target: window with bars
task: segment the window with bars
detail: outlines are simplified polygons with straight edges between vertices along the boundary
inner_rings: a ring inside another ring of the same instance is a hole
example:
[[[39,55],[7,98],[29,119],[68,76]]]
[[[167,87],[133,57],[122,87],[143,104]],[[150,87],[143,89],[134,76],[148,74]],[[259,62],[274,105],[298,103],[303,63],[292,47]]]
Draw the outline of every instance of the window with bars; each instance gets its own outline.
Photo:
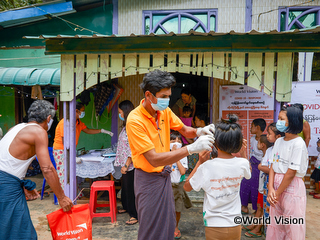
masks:
[[[320,6],[314,6],[312,7],[303,7],[305,8],[297,7],[283,7],[279,9],[279,29],[280,31],[284,31],[296,29],[300,29],[312,27],[319,25],[320,21]]]
[[[308,28],[320,25],[320,6],[310,6],[306,7],[279,7],[279,31],[283,31]],[[320,53],[316,51],[313,55],[311,76],[311,80],[320,80]],[[297,81],[299,73],[304,69],[299,70],[298,63],[299,65],[299,61],[304,61],[299,58],[299,53],[294,53],[293,81]],[[303,66],[304,68],[304,63]]]
[[[187,33],[192,30],[199,32],[203,32],[217,31],[217,9],[208,9],[202,10],[180,10],[148,11],[143,11],[143,33],[146,34],[154,33],[155,34],[167,34],[171,32],[178,33]]]

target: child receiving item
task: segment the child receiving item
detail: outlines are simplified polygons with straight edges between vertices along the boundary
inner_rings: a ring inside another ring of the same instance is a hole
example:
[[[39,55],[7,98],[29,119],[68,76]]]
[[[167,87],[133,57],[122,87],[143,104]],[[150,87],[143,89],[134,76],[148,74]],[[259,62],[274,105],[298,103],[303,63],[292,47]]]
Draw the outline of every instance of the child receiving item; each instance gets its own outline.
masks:
[[[203,216],[205,227],[206,240],[219,239],[223,239],[233,240],[241,238],[241,227],[240,223],[235,223],[235,219],[241,219],[241,205],[239,193],[241,180],[245,177],[248,180],[251,176],[249,162],[247,159],[234,157],[232,153],[239,152],[242,146],[243,138],[240,125],[236,123],[238,119],[236,115],[229,115],[229,120],[222,120],[216,124],[215,137],[215,145],[218,152],[218,156],[212,160],[208,160],[210,152],[204,151],[199,154],[199,160],[195,168],[189,176],[183,188],[187,191],[193,190],[198,191],[202,188],[205,193],[203,207]]]
[[[306,190],[305,185],[302,179],[305,175],[308,167],[308,152],[304,140],[296,134],[301,133],[303,126],[303,117],[301,109],[289,105],[283,107],[280,112],[276,126],[278,130],[285,133],[285,136],[276,140],[272,152],[273,159],[271,165],[269,175],[269,190],[267,199],[270,204],[270,225],[268,226],[266,239],[278,240],[279,239],[294,239],[296,240],[305,239],[305,233],[306,227],[305,223],[306,201]]]
[[[181,121],[185,124],[184,125],[188,126],[192,126],[192,121],[193,119],[191,115],[192,113],[192,109],[188,106],[184,106],[183,109],[183,117],[180,117]],[[183,136],[182,135],[182,140],[184,144],[189,144],[194,142],[193,139],[186,138]]]
[[[252,177],[248,180],[245,179],[241,182],[240,193],[242,208],[241,207],[242,214],[249,214],[248,203],[251,202],[252,204],[252,209],[256,211],[257,209],[258,188],[260,171],[259,172],[258,166],[262,159],[263,152],[257,148],[258,141],[266,127],[266,123],[263,118],[253,119],[250,130],[251,134],[256,134],[250,140],[250,162],[252,169]]]
[[[183,188],[185,173],[188,167],[187,156],[171,165],[172,172],[170,173],[173,192],[175,202],[176,220],[176,226],[174,234],[174,239],[181,239],[181,233],[178,227],[179,221],[181,216],[181,212],[183,209],[192,207],[192,204],[188,196]],[[174,130],[170,135],[170,146],[171,152],[182,147],[182,141],[180,133]]]
[[[313,195],[313,198],[318,199],[320,199],[319,180],[320,182],[320,139],[318,139],[317,144],[317,150],[319,153],[318,157],[315,163],[315,168],[313,172],[312,173],[310,178],[314,180],[315,182],[315,191],[313,191],[309,192],[309,195]]]
[[[267,135],[262,134],[258,141],[257,148],[263,152],[263,157],[261,162],[258,166],[259,171],[260,169],[259,182],[259,186],[258,191],[259,189],[257,204],[257,210],[255,216],[257,218],[261,218],[263,215],[263,189],[265,173],[263,172],[269,172],[269,168],[267,163],[271,145],[272,145],[267,139]],[[249,230],[249,231],[245,233],[245,236],[249,238],[254,238],[261,237],[262,235],[261,231],[262,225],[260,224],[256,224],[258,225],[253,225],[246,227],[244,225],[244,229]],[[267,153],[268,150],[268,154]]]
[[[205,113],[199,113],[199,112],[195,115],[194,120],[194,124],[196,128],[203,127],[205,127],[207,124],[207,118]],[[195,168],[196,164],[197,163],[199,159],[199,155],[198,153],[194,153],[194,154],[188,156],[188,165],[189,169],[188,169],[187,173],[189,173]]]

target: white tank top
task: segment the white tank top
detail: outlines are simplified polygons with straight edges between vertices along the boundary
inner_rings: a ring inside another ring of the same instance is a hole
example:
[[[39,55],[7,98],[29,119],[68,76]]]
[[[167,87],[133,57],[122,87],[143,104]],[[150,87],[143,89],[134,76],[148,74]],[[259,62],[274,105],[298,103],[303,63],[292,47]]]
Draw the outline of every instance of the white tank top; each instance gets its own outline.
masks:
[[[1,140],[0,143],[0,170],[6,172],[19,178],[19,179],[23,179],[25,177],[28,167],[35,157],[35,155],[30,158],[26,160],[21,160],[13,157],[9,152],[9,148],[12,142],[20,130],[21,130],[27,126],[34,125],[39,125],[35,123],[21,123],[12,128]]]

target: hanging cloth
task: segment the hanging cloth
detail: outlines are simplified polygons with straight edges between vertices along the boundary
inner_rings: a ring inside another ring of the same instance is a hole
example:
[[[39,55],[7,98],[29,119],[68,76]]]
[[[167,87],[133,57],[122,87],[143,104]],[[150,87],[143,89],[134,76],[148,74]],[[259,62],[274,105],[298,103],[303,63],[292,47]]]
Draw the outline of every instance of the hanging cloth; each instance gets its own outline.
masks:
[[[32,86],[31,94],[31,98],[36,99],[43,100],[42,92],[41,90],[41,86],[39,85],[34,85],[36,86]]]

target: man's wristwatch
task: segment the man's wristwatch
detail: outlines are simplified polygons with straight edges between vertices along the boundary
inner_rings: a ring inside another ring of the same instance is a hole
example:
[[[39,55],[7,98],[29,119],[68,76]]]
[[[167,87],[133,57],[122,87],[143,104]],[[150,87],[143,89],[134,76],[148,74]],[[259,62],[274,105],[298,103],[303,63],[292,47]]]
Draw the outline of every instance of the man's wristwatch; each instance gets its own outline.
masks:
[[[128,167],[125,163],[124,167],[128,168]]]

